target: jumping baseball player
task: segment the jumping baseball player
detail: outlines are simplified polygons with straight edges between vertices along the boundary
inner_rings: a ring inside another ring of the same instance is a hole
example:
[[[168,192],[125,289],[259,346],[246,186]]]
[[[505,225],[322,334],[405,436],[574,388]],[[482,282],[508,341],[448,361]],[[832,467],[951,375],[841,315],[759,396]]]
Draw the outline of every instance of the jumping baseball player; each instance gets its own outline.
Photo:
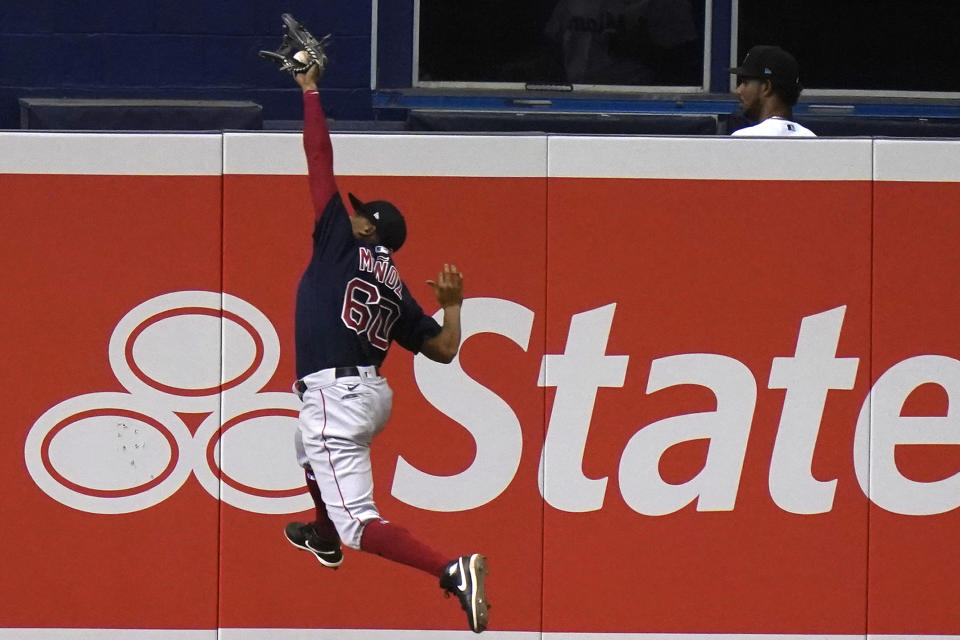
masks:
[[[448,363],[458,354],[461,332],[462,276],[454,265],[445,265],[435,281],[428,281],[444,314],[442,326],[424,313],[401,278],[392,257],[407,237],[404,217],[394,205],[384,201],[364,202],[349,194],[354,215],[349,215],[337,188],[333,170],[333,149],[317,86],[327,60],[321,45],[294,18],[284,13],[285,46],[271,56],[283,70],[290,71],[304,93],[304,142],[312,197],[316,213],[311,260],[298,286],[295,315],[297,381],[294,388],[303,400],[296,443],[298,461],[306,472],[306,482],[316,506],[316,521],[308,523],[292,522],[285,529],[286,538],[296,547],[312,553],[323,566],[336,569],[343,561],[341,544],[417,568],[438,578],[441,589],[457,596],[467,616],[470,629],[479,634],[488,626],[488,606],[485,593],[486,562],[483,555],[469,554],[452,560],[414,537],[407,529],[382,519],[374,502],[370,454],[370,442],[384,427],[391,411],[392,391],[378,370],[392,342],[439,362]],[[300,65],[290,56],[290,44],[314,48]]]
[[[792,108],[797,102],[802,89],[799,78],[799,66],[794,57],[783,49],[773,46],[759,45],[750,49],[740,66],[729,70],[737,76],[737,93],[744,116],[758,124],[735,131],[732,136],[801,137],[816,137],[813,132],[792,120]]]

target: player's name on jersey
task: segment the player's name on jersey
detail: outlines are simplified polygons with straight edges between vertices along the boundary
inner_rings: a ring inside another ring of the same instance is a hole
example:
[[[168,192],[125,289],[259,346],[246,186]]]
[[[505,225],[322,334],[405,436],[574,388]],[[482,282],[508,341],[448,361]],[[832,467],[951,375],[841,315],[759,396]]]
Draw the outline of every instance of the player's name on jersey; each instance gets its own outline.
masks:
[[[359,250],[359,269],[372,274],[377,281],[394,291],[398,297],[402,298],[402,282],[398,271],[389,259],[389,250],[378,246],[372,252],[370,248],[361,246]],[[377,253],[376,258],[373,252]]]

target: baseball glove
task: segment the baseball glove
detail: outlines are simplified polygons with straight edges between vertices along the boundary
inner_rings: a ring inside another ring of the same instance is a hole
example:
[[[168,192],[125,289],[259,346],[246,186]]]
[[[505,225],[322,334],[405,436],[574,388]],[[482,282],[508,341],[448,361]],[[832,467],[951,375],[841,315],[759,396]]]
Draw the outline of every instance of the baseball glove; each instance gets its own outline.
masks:
[[[330,39],[330,34],[318,40],[306,27],[290,14],[284,13],[281,17],[283,24],[283,38],[280,47],[274,51],[260,50],[259,56],[275,64],[281,72],[288,72],[292,75],[304,73],[313,65],[317,65],[322,74],[329,60],[324,50]],[[294,57],[300,51],[305,52],[305,60],[300,60]]]

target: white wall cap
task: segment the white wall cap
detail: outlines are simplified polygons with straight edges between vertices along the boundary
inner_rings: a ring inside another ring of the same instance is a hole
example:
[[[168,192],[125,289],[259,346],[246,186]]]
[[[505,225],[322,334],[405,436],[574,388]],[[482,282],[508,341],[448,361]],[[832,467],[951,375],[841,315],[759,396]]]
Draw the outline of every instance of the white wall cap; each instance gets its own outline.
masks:
[[[550,156],[549,176],[557,177],[734,180],[817,180],[846,181],[871,180],[871,139],[768,138],[686,137],[550,136],[549,141]]]
[[[222,138],[220,134],[162,133],[86,133],[25,131],[21,132],[0,132],[0,173],[15,174],[118,175],[220,175],[222,171]]]
[[[337,175],[508,177],[545,177],[547,138],[541,135],[462,135],[393,133],[380,134],[342,133],[331,135],[334,151],[334,170]],[[307,171],[301,133],[224,133],[224,173],[231,174],[276,175],[305,175]]]

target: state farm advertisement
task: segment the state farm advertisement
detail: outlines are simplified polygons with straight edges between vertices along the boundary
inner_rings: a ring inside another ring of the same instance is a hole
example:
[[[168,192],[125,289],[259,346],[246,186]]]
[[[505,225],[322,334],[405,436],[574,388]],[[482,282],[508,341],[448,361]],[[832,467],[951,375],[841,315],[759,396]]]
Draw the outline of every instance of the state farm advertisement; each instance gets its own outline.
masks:
[[[510,637],[602,638],[624,633],[721,634],[959,636],[960,430],[952,401],[960,391],[960,339],[955,329],[960,192],[957,183],[877,170],[887,156],[922,166],[925,147],[862,139],[797,141],[515,136],[350,136],[334,139],[340,191],[394,202],[408,217],[409,241],[394,258],[411,292],[430,315],[439,311],[427,281],[449,262],[465,274],[462,348],[454,363],[440,365],[393,346],[383,371],[395,393],[392,418],[372,446],[375,498],[381,514],[449,556],[482,552],[489,562],[490,631]],[[211,135],[189,156],[210,161],[184,174],[176,160],[196,139],[96,142],[121,149],[90,166],[16,171],[2,164],[4,293],[8,317],[3,479],[7,570],[1,588],[0,638],[14,638],[19,630],[172,630],[195,637],[278,638],[297,630],[380,638],[392,630],[420,630],[425,638],[466,627],[456,599],[444,599],[434,577],[348,548],[342,568],[333,572],[283,538],[285,523],[314,517],[294,448],[299,401],[294,393],[293,303],[298,280],[310,256],[313,213],[297,134]],[[150,144],[162,145],[145,166],[136,161]]]

